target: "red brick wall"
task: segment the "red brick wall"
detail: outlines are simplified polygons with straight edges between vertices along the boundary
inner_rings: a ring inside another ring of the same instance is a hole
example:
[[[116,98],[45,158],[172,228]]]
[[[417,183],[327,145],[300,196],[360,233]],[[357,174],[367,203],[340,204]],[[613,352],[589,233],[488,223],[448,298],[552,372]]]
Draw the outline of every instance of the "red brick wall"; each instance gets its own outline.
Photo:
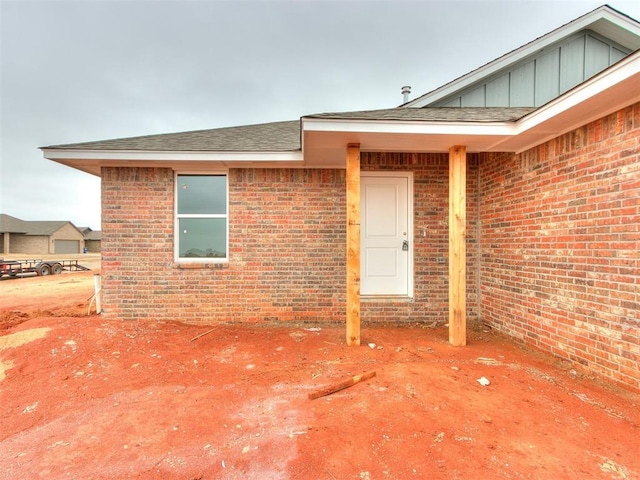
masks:
[[[206,268],[181,267],[173,264],[173,173],[170,169],[102,168],[103,223],[102,228],[103,307],[105,317],[130,319],[145,317],[193,322],[344,322],[346,307],[346,226],[345,172],[341,170],[300,170],[238,169],[229,171],[230,227],[230,262],[223,265],[210,265]],[[447,322],[448,306],[447,265],[448,249],[448,154],[372,154],[362,153],[362,170],[409,170],[414,172],[415,276],[414,299],[377,302],[365,301],[362,305],[363,322]],[[476,195],[477,158],[470,156],[468,185],[469,207],[468,313],[471,319],[477,317]]]
[[[246,321],[255,322],[297,322],[338,321],[344,319],[345,301],[345,174],[339,170],[233,170],[229,171],[230,235],[229,249],[230,263],[222,265],[210,265],[205,268],[179,268],[173,262],[173,243],[174,175],[170,169],[136,168],[102,168],[102,200],[103,206],[102,245],[103,309],[106,317],[130,319],[142,317],[205,323]]]
[[[480,156],[481,268],[481,309],[484,320],[501,330],[539,348],[581,365],[603,376],[636,389],[640,389],[640,147],[640,105],[636,104],[518,155],[504,154],[484,154]]]

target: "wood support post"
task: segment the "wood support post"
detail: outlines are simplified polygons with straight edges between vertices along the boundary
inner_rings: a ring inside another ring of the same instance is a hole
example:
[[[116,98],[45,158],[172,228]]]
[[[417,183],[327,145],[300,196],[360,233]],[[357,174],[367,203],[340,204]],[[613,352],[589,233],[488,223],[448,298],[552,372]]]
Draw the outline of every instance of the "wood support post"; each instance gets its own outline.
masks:
[[[347,291],[346,300],[347,306],[346,319],[346,341],[349,346],[360,345],[360,145],[347,145],[346,176],[347,220],[347,269],[346,284]]]
[[[452,146],[449,151],[449,342],[454,346],[466,346],[466,246],[465,242],[466,232],[466,146]]]

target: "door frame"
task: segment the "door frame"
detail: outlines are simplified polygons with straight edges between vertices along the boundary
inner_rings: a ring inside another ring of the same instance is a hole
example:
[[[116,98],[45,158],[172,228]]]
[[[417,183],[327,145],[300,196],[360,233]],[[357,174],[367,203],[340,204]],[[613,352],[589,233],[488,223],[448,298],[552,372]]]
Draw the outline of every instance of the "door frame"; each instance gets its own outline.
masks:
[[[413,194],[414,176],[413,172],[407,171],[364,171],[360,170],[360,177],[382,177],[407,178],[407,237],[409,241],[408,261],[407,270],[407,295],[361,295],[361,299],[365,300],[388,299],[412,299],[414,295],[414,247],[415,239],[413,222],[414,214],[414,199]]]

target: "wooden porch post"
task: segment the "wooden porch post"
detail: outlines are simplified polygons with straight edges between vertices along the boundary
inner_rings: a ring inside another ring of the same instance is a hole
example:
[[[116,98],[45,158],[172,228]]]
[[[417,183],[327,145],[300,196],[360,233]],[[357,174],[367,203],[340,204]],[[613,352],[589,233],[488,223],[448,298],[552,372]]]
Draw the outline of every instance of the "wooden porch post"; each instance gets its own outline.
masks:
[[[449,342],[454,346],[466,346],[466,247],[465,243],[466,229],[466,146],[452,146],[449,151]]]
[[[346,281],[347,292],[346,299],[347,306],[346,319],[346,341],[349,346],[360,345],[360,144],[350,144],[347,146],[346,175],[347,219],[347,263],[346,268],[347,272]]]

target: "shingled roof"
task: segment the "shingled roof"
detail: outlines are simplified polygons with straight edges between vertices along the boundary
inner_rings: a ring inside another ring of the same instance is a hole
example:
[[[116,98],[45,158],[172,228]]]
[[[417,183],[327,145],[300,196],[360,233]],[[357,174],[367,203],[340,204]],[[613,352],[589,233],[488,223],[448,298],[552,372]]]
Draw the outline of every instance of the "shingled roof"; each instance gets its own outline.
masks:
[[[25,221],[6,214],[0,214],[0,232],[5,233],[18,233],[26,235],[42,235],[47,236],[52,234],[71,222],[65,221]]]
[[[0,214],[0,232],[5,233],[26,233],[28,230],[27,222],[12,216],[5,214]]]
[[[82,150],[125,150],[148,151],[231,151],[258,152],[272,151],[276,152],[300,150],[300,121],[289,121],[183,132],[179,133],[160,134],[108,140],[43,147],[49,149]]]
[[[535,108],[478,107],[454,108],[440,107],[442,108],[397,108],[378,110],[314,114],[306,117],[310,118],[329,119],[362,120],[405,121],[450,122],[514,122],[534,110]]]
[[[300,120],[289,121],[174,133],[153,135],[44,147],[48,149],[83,150],[171,151],[262,152],[274,152],[297,151],[301,149],[300,134]],[[514,122],[535,109],[530,108],[393,108],[387,109],[349,112],[325,113],[309,115],[304,118],[346,120],[452,122]]]

